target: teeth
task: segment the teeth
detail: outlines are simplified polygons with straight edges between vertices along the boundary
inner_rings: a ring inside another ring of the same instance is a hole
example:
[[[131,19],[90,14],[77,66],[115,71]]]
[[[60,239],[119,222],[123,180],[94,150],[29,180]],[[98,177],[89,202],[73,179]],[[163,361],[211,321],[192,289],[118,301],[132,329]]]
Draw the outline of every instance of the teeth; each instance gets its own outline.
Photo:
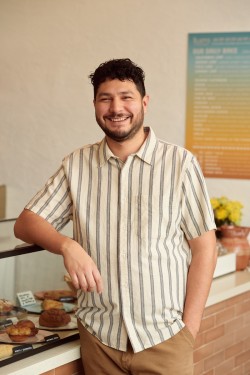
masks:
[[[124,121],[129,117],[120,117],[116,118],[110,118],[111,121],[114,122]]]

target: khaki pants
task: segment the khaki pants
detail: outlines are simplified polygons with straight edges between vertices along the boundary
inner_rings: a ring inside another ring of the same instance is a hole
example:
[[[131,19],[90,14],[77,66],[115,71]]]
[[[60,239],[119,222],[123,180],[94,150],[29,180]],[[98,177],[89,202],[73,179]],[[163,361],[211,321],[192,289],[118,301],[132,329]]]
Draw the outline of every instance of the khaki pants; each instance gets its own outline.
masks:
[[[170,339],[160,344],[137,353],[134,353],[130,344],[128,346],[127,352],[123,352],[109,347],[103,344],[95,337],[86,330],[80,322],[78,322],[81,346],[81,354],[85,375],[120,375],[124,374],[137,375],[193,375],[193,352],[194,340],[191,334],[185,327],[180,332]]]

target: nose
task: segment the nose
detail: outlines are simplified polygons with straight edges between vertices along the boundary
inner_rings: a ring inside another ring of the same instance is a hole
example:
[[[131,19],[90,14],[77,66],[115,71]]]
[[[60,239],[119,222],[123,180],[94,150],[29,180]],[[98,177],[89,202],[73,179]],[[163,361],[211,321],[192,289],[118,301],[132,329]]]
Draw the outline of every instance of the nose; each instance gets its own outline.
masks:
[[[109,109],[111,113],[119,113],[122,109],[123,108],[122,105],[122,101],[118,98],[113,98],[110,103],[110,107]]]

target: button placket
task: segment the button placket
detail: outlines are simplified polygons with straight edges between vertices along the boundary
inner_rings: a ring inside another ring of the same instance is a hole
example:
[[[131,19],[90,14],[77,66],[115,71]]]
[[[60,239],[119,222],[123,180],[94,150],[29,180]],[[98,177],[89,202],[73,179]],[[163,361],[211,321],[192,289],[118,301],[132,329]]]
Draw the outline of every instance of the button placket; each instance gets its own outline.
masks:
[[[127,197],[128,185],[128,178],[129,168],[131,164],[132,158],[133,157],[129,157],[124,165],[120,171],[119,201],[119,211],[120,209],[119,216],[120,220],[119,241],[119,251],[120,273],[120,279],[121,297],[123,302],[123,306],[129,306],[129,302],[130,300],[128,284],[127,263],[127,229],[128,201]]]

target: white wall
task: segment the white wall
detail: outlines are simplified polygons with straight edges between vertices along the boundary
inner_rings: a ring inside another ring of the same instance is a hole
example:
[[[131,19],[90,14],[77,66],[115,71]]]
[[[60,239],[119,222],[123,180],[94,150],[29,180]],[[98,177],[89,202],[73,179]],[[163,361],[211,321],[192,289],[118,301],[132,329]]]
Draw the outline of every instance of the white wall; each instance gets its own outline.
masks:
[[[187,36],[189,32],[210,32],[249,31],[250,0],[157,0],[153,1],[147,0],[0,0],[0,7],[0,160],[0,184],[7,184],[7,217],[15,217],[27,202],[59,165],[63,156],[77,147],[100,139],[102,135],[95,122],[92,104],[92,88],[87,77],[100,63],[111,58],[129,57],[144,68],[146,75],[146,87],[152,101],[145,122],[154,128],[158,136],[168,141],[184,145],[185,131],[186,78],[187,62]],[[250,225],[250,180],[207,179],[210,195],[214,196],[227,195],[230,199],[240,199],[245,206],[242,225]]]

